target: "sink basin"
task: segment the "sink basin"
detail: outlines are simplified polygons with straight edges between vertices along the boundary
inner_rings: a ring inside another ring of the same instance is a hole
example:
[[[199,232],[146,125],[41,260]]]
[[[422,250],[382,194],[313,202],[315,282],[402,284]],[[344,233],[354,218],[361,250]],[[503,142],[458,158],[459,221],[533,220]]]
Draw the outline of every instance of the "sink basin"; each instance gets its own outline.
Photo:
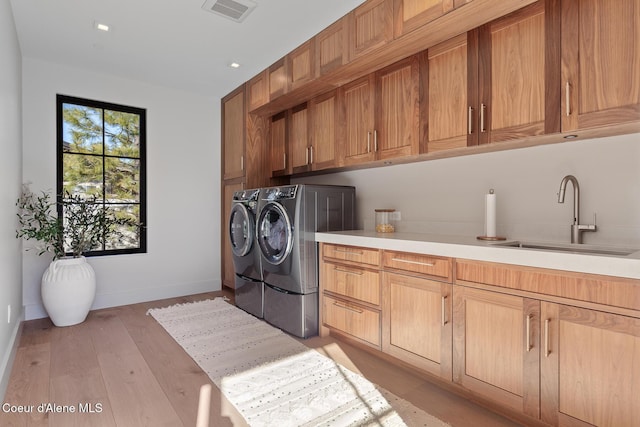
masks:
[[[638,251],[638,249],[634,249],[578,244],[547,243],[543,242],[506,241],[508,242],[493,243],[492,246],[515,248],[531,249],[562,252],[586,254],[601,255],[623,256],[627,256]]]

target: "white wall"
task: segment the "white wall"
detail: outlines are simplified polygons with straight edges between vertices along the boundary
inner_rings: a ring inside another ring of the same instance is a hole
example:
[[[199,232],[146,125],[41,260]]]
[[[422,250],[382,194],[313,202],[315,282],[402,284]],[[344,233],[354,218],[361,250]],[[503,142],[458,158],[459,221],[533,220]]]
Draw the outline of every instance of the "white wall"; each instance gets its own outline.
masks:
[[[593,223],[593,213],[597,213],[597,233],[584,233],[584,243],[617,245],[640,248],[640,133],[599,139],[568,142],[542,146],[355,171],[299,179],[294,182],[352,185],[356,186],[359,228],[374,229],[374,208],[394,208],[401,211],[402,220],[398,225],[398,231],[473,236],[482,235],[484,231],[484,194],[493,187],[497,195],[497,233],[509,238],[569,242],[573,211],[573,190],[569,183],[564,205],[557,202],[557,194],[561,180],[567,173],[576,176],[580,186],[581,223]]]
[[[24,141],[23,180],[30,183],[33,190],[56,190],[56,93],[143,108],[147,109],[147,199],[148,253],[88,258],[97,275],[97,292],[94,309],[220,289],[220,210],[219,206],[220,170],[220,99],[194,94],[28,58],[23,58],[23,103]],[[41,305],[40,279],[50,260],[48,256],[39,257],[28,251],[23,258],[24,301],[27,319],[47,316]]]
[[[9,0],[0,0],[0,65],[0,138],[0,205],[0,278],[0,402],[2,401],[8,382],[17,343],[19,326],[23,316],[22,297],[22,272],[21,268],[22,254],[20,242],[15,236],[17,226],[15,204],[20,192],[22,168],[21,153],[22,129],[21,120],[21,55],[13,20]],[[8,317],[8,306],[11,306],[11,313]]]

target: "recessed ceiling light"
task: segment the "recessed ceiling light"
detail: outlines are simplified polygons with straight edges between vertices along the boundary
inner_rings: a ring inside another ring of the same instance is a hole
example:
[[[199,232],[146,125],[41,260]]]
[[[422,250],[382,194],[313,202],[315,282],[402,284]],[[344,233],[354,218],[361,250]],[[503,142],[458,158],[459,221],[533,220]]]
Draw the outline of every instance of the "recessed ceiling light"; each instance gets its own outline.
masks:
[[[99,21],[94,21],[94,28],[101,31],[108,32],[110,31],[110,26],[106,24],[98,22]]]
[[[228,66],[232,68],[239,68],[240,66],[240,64],[236,62],[230,62]]]

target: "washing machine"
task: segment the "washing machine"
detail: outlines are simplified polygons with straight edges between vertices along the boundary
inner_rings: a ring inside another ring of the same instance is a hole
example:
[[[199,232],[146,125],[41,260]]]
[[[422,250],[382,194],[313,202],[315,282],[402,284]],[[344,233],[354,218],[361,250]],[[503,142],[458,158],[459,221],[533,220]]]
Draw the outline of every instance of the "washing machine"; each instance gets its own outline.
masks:
[[[264,290],[260,260],[260,255],[256,239],[256,220],[260,189],[236,191],[233,195],[229,226],[229,237],[231,244],[235,276],[235,302],[237,306],[259,318],[263,318],[263,300]]]
[[[316,335],[318,331],[319,290],[318,261],[318,245],[315,239],[315,232],[325,232],[355,229],[355,188],[348,186],[335,186],[301,184],[295,185],[265,188],[260,191],[259,209],[257,224],[257,236],[264,287],[264,320],[298,337],[305,338]]]

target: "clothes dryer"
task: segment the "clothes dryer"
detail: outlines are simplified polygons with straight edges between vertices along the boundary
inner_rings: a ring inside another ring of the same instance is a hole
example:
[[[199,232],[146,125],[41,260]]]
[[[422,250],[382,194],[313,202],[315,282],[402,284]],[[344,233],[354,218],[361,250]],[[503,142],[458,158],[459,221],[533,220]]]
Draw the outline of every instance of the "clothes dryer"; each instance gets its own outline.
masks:
[[[319,287],[318,280],[318,245],[315,239],[315,232],[323,232],[355,229],[355,187],[300,184],[261,189],[257,225],[257,235],[264,286],[264,320],[298,337],[306,338],[318,334]]]
[[[264,287],[262,281],[262,274],[259,251],[256,239],[256,219],[260,190],[256,189],[237,191],[233,195],[229,226],[229,237],[231,244],[233,261],[235,273],[235,302],[237,306],[259,318],[263,318],[263,301]]]

